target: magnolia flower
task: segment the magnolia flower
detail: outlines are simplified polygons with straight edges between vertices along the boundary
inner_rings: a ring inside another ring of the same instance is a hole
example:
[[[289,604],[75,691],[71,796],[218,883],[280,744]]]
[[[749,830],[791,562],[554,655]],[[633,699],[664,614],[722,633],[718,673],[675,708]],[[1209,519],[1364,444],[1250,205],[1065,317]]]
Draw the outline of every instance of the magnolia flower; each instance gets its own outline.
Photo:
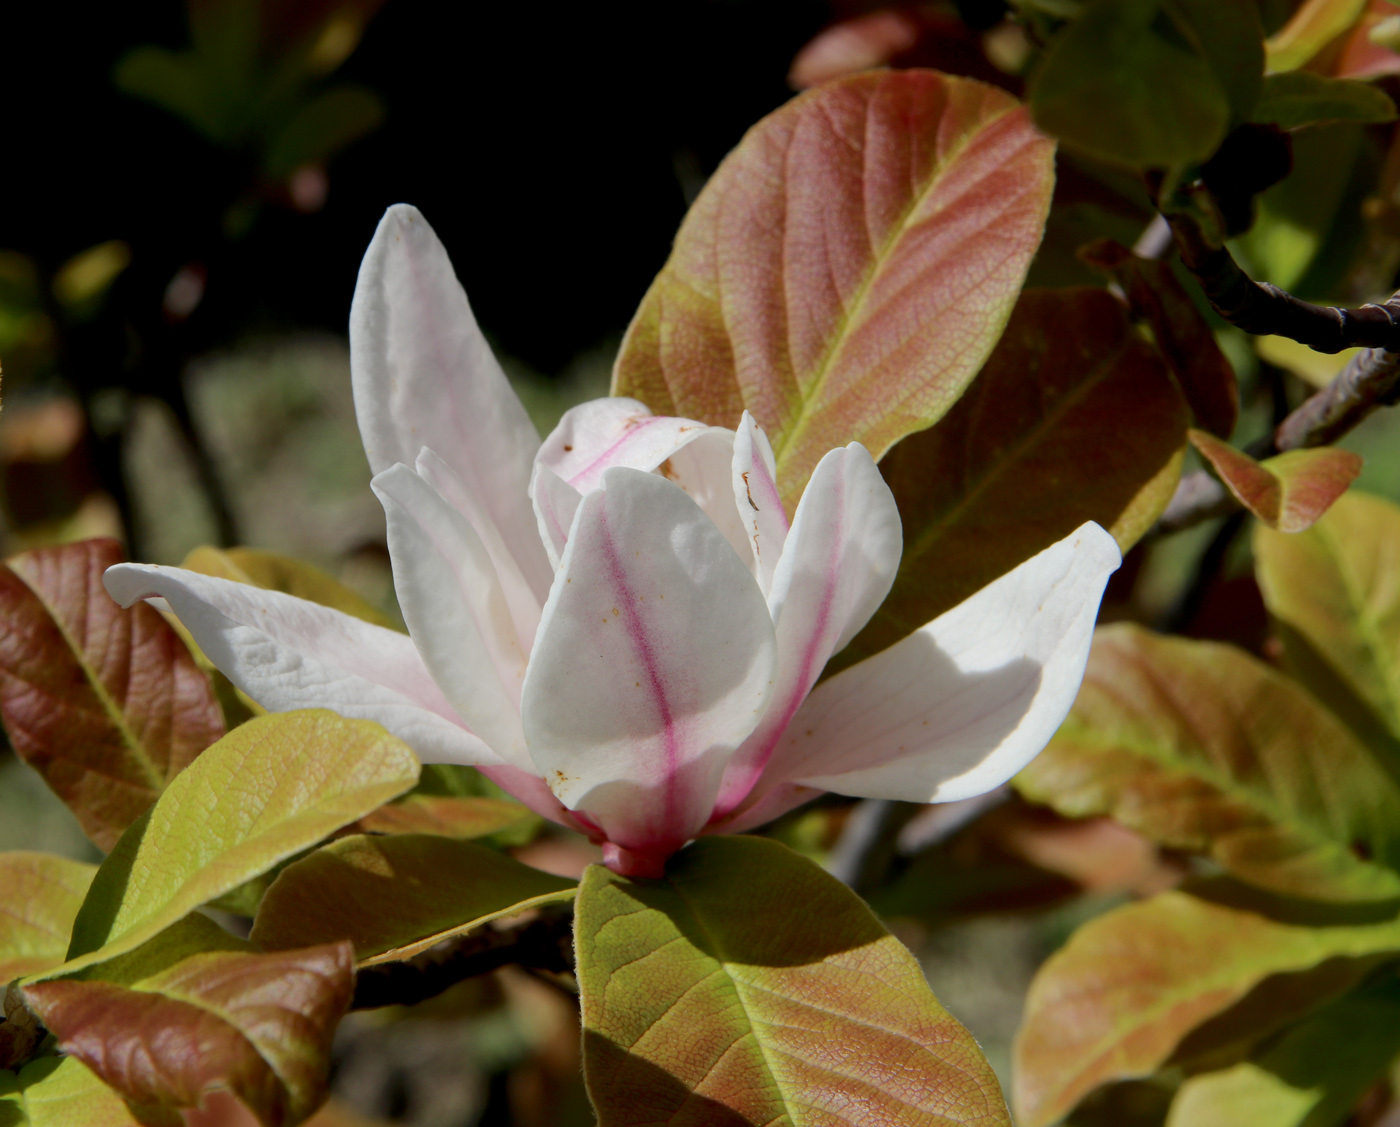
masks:
[[[658,876],[665,859],[697,834],[752,828],[822,791],[929,802],[968,798],[1001,784],[1041,749],[1066,714],[1081,680],[1102,587],[1121,559],[1113,538],[1092,522],[885,651],[817,684],[825,665],[863,626],[890,590],[902,550],[896,503],[866,450],[855,442],[822,458],[789,521],[776,489],[774,456],[763,431],[746,412],[734,430],[655,415],[634,399],[601,399],[573,409],[542,444],[484,340],[442,246],[416,210],[401,205],[387,212],[363,261],[351,314],[351,368],[359,426],[387,521],[389,553],[408,636],[291,596],[173,568],[124,563],[107,571],[106,588],[120,603],[163,597],[216,666],[251,697],[273,711],[317,706],[376,721],[411,744],[425,762],[471,764],[539,813],[590,835],[617,872]]]

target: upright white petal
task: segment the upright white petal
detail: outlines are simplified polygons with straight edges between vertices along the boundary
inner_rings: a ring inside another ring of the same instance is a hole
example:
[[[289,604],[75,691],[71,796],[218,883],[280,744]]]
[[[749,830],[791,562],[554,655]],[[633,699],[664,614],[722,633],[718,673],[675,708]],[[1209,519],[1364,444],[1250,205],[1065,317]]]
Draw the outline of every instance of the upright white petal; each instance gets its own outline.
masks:
[[[854,796],[904,799],[917,802],[952,801],[983,793],[1014,775],[1047,743],[1071,707],[1081,682],[1104,585],[1122,560],[1112,536],[1090,522],[895,645],[820,685],[796,714],[770,763],[762,785],[790,781]]]
[[[699,831],[709,817],[724,762],[759,720],[773,688],[775,638],[762,595],[746,567],[703,512],[679,488],[659,476],[616,467],[605,474],[604,488],[583,497],[543,619],[521,697],[531,758],[564,804],[600,827],[611,842],[635,850],[668,853]]]
[[[452,708],[506,761],[523,767],[529,764],[519,719],[519,695],[528,655],[521,648],[504,594],[483,543],[467,520],[420,476],[406,466],[396,465],[375,476],[372,484],[386,511],[389,549],[400,608],[421,658]]]
[[[424,446],[434,450],[487,510],[541,604],[552,577],[525,501],[538,435],[481,333],[443,247],[417,209],[398,204],[386,212],[364,257],[352,305],[350,325],[352,381],[360,430],[372,471],[376,474],[399,462],[412,467]]]
[[[373,720],[410,744],[424,761],[497,766],[503,760],[463,723],[436,686],[409,637],[295,597],[180,569],[123,563],[107,570],[103,581],[110,595],[125,607],[147,596],[164,598],[209,659],[239,688],[270,711],[328,707],[346,716]]]
[[[722,816],[748,796],[793,717],[816,682],[830,656],[844,647],[869,619],[891,589],[902,552],[902,526],[894,498],[864,446],[855,443],[824,455],[806,486],[774,572],[767,602],[777,630],[778,672],[773,701],[760,724],[732,760],[726,772],[716,811]]]
[[[580,492],[542,462],[536,462],[530,493],[536,516],[538,530],[552,568],[557,572],[567,544],[569,532],[582,497]]]
[[[527,654],[532,646],[542,607],[542,600],[538,598],[478,497],[470,491],[452,469],[432,450],[426,448],[420,452],[415,467],[418,474],[427,483],[463,517],[481,539],[502,589],[514,623],[520,650]]]
[[[767,595],[788,533],[789,524],[776,483],[776,463],[769,441],[750,413],[746,409],[734,439],[731,478],[736,508],[744,525],[760,589]]]

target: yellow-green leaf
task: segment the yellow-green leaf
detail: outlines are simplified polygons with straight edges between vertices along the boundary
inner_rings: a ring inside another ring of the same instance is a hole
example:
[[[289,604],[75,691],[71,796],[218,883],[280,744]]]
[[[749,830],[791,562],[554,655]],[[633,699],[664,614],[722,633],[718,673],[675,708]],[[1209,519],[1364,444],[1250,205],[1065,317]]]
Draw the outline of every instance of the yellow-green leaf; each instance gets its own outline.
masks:
[[[171,1120],[140,1122],[118,1093],[107,1086],[74,1057],[47,1056],[31,1062],[18,1072],[0,1070],[0,1123],[5,1127],[169,1127]]]
[[[44,853],[18,851],[0,853],[0,937],[0,984],[63,963],[74,921],[97,867]]]
[[[629,881],[594,865],[584,875],[576,908],[576,950],[585,1037],[585,1078],[601,1127],[652,1124],[771,1125],[898,1124],[902,1127],[950,1127],[954,1124],[1010,1125],[995,1076],[968,1032],[936,1001],[911,953],[884,930],[860,899],[809,861],[771,840],[745,837],[703,838],[675,857],[661,881]]]
[[[418,760],[406,745],[369,721],[345,719],[324,709],[271,715],[249,721],[209,749],[166,790],[151,812],[129,829],[100,868],[77,919],[64,974],[132,949],[195,909],[330,835],[412,786],[419,774]]]

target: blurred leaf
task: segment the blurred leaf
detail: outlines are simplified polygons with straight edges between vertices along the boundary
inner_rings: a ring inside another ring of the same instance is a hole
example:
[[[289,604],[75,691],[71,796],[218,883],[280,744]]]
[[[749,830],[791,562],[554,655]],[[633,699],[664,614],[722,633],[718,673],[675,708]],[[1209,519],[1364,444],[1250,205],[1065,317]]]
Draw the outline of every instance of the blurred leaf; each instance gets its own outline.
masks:
[[[462,839],[494,838],[500,835],[510,839],[510,844],[522,844],[533,835],[542,822],[540,817],[519,803],[504,799],[477,797],[445,797],[422,795],[410,795],[384,806],[361,819],[358,826],[367,832],[389,834],[424,833]]]
[[[1218,0],[1164,0],[1162,13],[1173,23],[1176,33],[1206,61],[1215,79],[1223,87],[1230,110],[1232,126],[1246,120],[1260,96],[1265,64],[1264,32],[1257,5],[1252,3],[1222,3]]]
[[[80,1060],[144,1114],[197,1106],[203,1093],[219,1086],[230,1089],[269,1127],[300,1123],[324,1098],[331,1038],[354,993],[354,962],[348,943],[270,954],[220,951],[198,954],[129,987],[105,981],[47,981],[25,987],[26,996],[64,1052]]]
[[[53,290],[56,298],[64,305],[75,308],[84,306],[101,297],[131,262],[131,250],[127,244],[119,240],[111,240],[89,248],[68,260],[54,275]]]
[[[1111,531],[1125,552],[1154,521],[1175,489],[1188,419],[1187,407],[1154,350],[1134,334],[1121,304],[1101,289],[1077,289],[1023,292],[1004,335],[972,386],[938,426],[903,440],[882,462],[881,471],[896,496],[903,524],[904,550],[894,588],[864,630],[829,666],[834,671],[891,645],[1092,518]],[[1131,428],[1133,442],[1105,442],[1103,436]]]
[[[1227,1009],[1268,976],[1307,970],[1332,958],[1400,952],[1400,919],[1383,917],[1374,922],[1321,926],[1276,918],[1179,890],[1112,910],[1080,927],[1039,970],[1027,996],[1025,1016],[1015,1047],[1015,1102],[1021,1127],[1042,1127],[1066,1114],[1083,1096],[1108,1081],[1148,1076],[1169,1060],[1182,1039],[1201,1023]]]
[[[1305,345],[1285,337],[1269,335],[1254,338],[1253,342],[1259,356],[1264,360],[1286,370],[1318,390],[1330,383],[1361,349],[1348,349],[1336,354],[1319,353]]]
[[[102,571],[123,559],[116,541],[94,540],[28,552],[0,566],[0,714],[15,751],[31,765],[77,816],[85,832],[101,848],[110,849],[127,826],[150,806],[162,789],[224,732],[223,720],[210,685],[179,638],[156,611],[143,603],[122,610],[107,594],[101,583]]]
[[[74,1057],[47,1056],[29,1063],[18,1072],[0,1070],[0,1123],[7,1127],[172,1127],[178,1127],[179,1120],[155,1119],[142,1123],[117,1093],[107,1086]]]
[[[938,1004],[910,952],[884,930],[857,896],[810,862],[770,840],[747,837],[703,837],[674,858],[662,880],[633,882],[593,865],[585,872],[576,908],[576,945],[584,1031],[585,1075],[600,1127],[666,1122],[738,1127],[744,1124],[853,1122],[853,1108],[861,1123],[1010,1125],[995,1076],[971,1036]]]
[[[1238,501],[1268,527],[1293,535],[1312,526],[1349,487],[1362,468],[1362,459],[1355,453],[1331,446],[1285,452],[1261,462],[1200,430],[1188,432],[1192,443]]]
[[[222,549],[211,546],[202,546],[191,550],[180,566],[198,573],[289,594],[342,612],[386,628],[396,628],[389,618],[356,592],[317,567],[295,558],[261,550],[242,547]]]
[[[1239,879],[1276,892],[1333,902],[1382,900],[1400,896],[1400,790],[1344,726],[1295,683],[1233,646],[1152,635],[1137,626],[1119,624],[1098,630],[1081,690],[1070,714],[1047,748],[1015,780],[1024,795],[1072,818],[1106,814],[1166,846],[1204,852]]]
[[[1393,979],[1333,1001],[1291,1029],[1251,1059],[1224,1070],[1191,1077],[1182,1086],[1168,1116],[1167,1127],[1328,1127],[1342,1122],[1365,1091],[1376,1082],[1400,1050],[1400,984]]]
[[[383,120],[385,112],[381,99],[369,89],[357,86],[343,85],[322,92],[299,107],[286,123],[272,136],[264,155],[264,171],[273,179],[284,180],[302,165],[322,163],[340,149],[375,129]]]
[[[404,834],[380,838],[357,835],[339,840],[286,867],[264,896],[250,938],[265,949],[280,950],[343,939],[351,941],[359,964],[405,960],[452,935],[465,933],[493,919],[574,898],[575,883],[537,870],[476,843],[428,834]]]
[[[220,143],[228,143],[236,139],[238,129],[197,56],[189,52],[177,52],[154,46],[141,46],[127,53],[118,63],[113,74],[114,83],[122,92],[154,104],[179,117],[210,140]]]
[[[73,923],[97,867],[49,854],[18,851],[0,853],[0,889],[4,890],[0,905],[0,984],[63,963]]]
[[[1201,427],[1223,438],[1230,438],[1238,417],[1238,388],[1233,368],[1217,343],[1213,331],[1168,262],[1142,258],[1112,239],[1100,239],[1080,250],[1083,261],[1107,274],[1121,285],[1134,312],[1149,321],[1157,347],[1177,380]]]
[[[1326,121],[1352,121],[1366,123],[1388,122],[1396,118],[1396,106],[1388,95],[1373,85],[1348,79],[1332,78],[1304,71],[1270,75],[1265,81],[1262,94],[1251,119],[1256,122],[1271,123],[1287,130]]]
[[[1250,65],[1246,40],[1204,50],[1205,36],[1185,35],[1177,12],[1160,0],[1093,0],[1081,15],[1054,39],[1030,85],[1028,99],[1037,125],[1051,134],[1098,157],[1143,168],[1171,167],[1206,160],[1223,141],[1231,120],[1231,91],[1217,73],[1218,55],[1237,49],[1242,71]]]
[[[1304,0],[1285,26],[1267,40],[1265,46],[1268,71],[1273,73],[1294,70],[1306,63],[1324,47],[1350,28],[1366,10],[1366,0]]]
[[[1393,741],[1400,740],[1400,562],[1400,508],[1379,497],[1352,492],[1341,497],[1318,523],[1304,533],[1288,536],[1260,527],[1255,531],[1254,548],[1258,580],[1270,614],[1278,623],[1289,665],[1304,682],[1366,738],[1378,754],[1388,754],[1387,767],[1400,778],[1400,758]]]
[[[195,909],[349,824],[414,784],[419,762],[408,747],[372,722],[344,719],[327,710],[305,710],[252,719],[213,746],[165,792],[150,813],[129,829],[100,868],[76,922],[64,974],[131,950]]]
[[[999,336],[1041,237],[1052,185],[1052,148],[1010,96],[979,83],[923,71],[863,73],[802,94],[755,126],[709,181],[682,225],[673,253],[644,299],[625,337],[614,375],[613,394],[639,398],[654,411],[734,427],[747,407],[773,441],[784,502],[790,513],[818,459],[833,447],[860,440],[877,459],[897,440],[940,419],[969,383]]]

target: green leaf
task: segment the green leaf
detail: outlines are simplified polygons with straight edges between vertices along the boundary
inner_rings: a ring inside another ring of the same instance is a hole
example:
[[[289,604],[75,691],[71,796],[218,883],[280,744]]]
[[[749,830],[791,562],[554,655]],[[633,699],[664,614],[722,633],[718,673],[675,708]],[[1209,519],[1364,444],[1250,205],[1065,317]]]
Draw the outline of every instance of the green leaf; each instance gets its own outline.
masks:
[[[1125,551],[1152,524],[1175,490],[1188,420],[1187,407],[1155,352],[1133,332],[1122,305],[1101,289],[1076,288],[1024,292],[1003,336],[979,376],[946,418],[929,430],[903,440],[882,462],[881,471],[896,496],[903,525],[904,553],[892,591],[865,629],[829,667],[833,671],[888,647],[1091,519],[1109,529]],[[1131,427],[1133,442],[1105,442],[1102,436]]]
[[[1134,313],[1150,323],[1157,348],[1173,373],[1200,426],[1225,439],[1233,432],[1238,416],[1238,390],[1234,369],[1217,344],[1214,333],[1169,262],[1143,258],[1111,239],[1101,238],[1080,249],[1079,256],[1089,265],[1109,275],[1124,290]]]
[[[380,838],[357,835],[339,840],[286,867],[264,896],[250,938],[266,950],[281,950],[344,939],[351,942],[360,965],[408,959],[447,937],[470,931],[491,920],[574,898],[575,883],[534,869],[493,850],[475,843],[427,834],[404,834]]]
[[[129,829],[100,868],[77,919],[67,962],[56,972],[65,974],[133,949],[190,912],[328,836],[412,786],[418,775],[418,761],[407,746],[370,721],[348,720],[322,709],[263,716],[246,723],[213,746],[169,787],[150,813]]]
[[[382,100],[372,91],[360,86],[342,85],[322,92],[301,106],[273,137],[264,156],[264,169],[271,178],[281,180],[289,176],[301,165],[324,162],[337,151],[375,129],[383,122],[385,112]]]
[[[1252,116],[1252,121],[1275,124],[1287,130],[1326,121],[1351,121],[1363,123],[1377,123],[1395,120],[1397,107],[1386,93],[1374,85],[1354,80],[1329,77],[1305,71],[1269,75],[1265,81],[1261,97]]]
[[[391,620],[360,595],[320,569],[300,560],[266,551],[240,547],[221,549],[210,546],[202,546],[191,550],[180,566],[198,573],[288,594],[334,609],[379,626],[398,629]]]
[[[31,1062],[18,1072],[0,1070],[0,1127],[178,1127],[180,1121],[164,1119],[142,1123],[117,1093],[105,1084],[74,1057],[47,1056]]]
[[[585,1078],[601,1127],[666,1123],[698,1125],[881,1123],[1010,1125],[996,1079],[970,1035],[937,1003],[910,952],[884,930],[859,898],[810,862],[771,840],[741,837],[702,838],[673,859],[663,880],[633,882],[593,865],[583,877],[576,908],[576,947],[583,1022]]]
[[[160,1113],[198,1106],[203,1095],[218,1086],[229,1089],[269,1127],[302,1122],[324,1099],[332,1036],[354,993],[354,960],[347,943],[272,954],[220,951],[196,954],[129,987],[106,981],[54,980],[27,986],[25,996],[46,1027],[58,1037],[61,1050],[80,1060],[142,1113]]]
[[[1400,672],[1400,594],[1396,561],[1400,559],[1400,508],[1385,499],[1349,491],[1309,530],[1291,537],[1260,527],[1253,536],[1257,575],[1266,604],[1277,625],[1290,668],[1359,733],[1385,760],[1393,775],[1400,776]]]
[[[756,125],[711,178],[682,225],[672,255],[648,292],[624,339],[614,376],[613,395],[638,397],[654,411],[734,428],[746,407],[766,430],[777,458],[779,485],[790,513],[817,461],[833,447],[859,440],[878,458],[899,439],[940,419],[971,380],[1001,333],[1042,233],[1052,185],[1052,147],[1009,95],[976,82],[922,70],[859,73],[804,93]]]
[[[1218,0],[1166,0],[1163,11],[1174,23],[1177,31],[1205,61],[1225,92],[1233,125],[1247,120],[1259,97],[1264,78],[1265,54],[1263,29],[1257,5],[1250,3],[1222,3]]]
[[[1251,1059],[1235,1066],[1187,1079],[1173,1103],[1166,1127],[1332,1127],[1343,1122],[1362,1094],[1376,1082],[1400,1050],[1400,986],[1393,979],[1333,1001],[1292,1028]]]
[[[0,853],[0,928],[0,984],[63,963],[73,924],[97,867],[49,854],[21,851]]]
[[[1400,920],[1382,915],[1374,921],[1318,926],[1314,920],[1266,914],[1186,891],[1172,891],[1109,912],[1080,927],[1038,971],[1027,998],[1025,1017],[1015,1045],[1015,1099],[1020,1127],[1042,1127],[1066,1114],[1083,1096],[1107,1081],[1149,1076],[1166,1063],[1192,1030],[1229,1009],[1270,976],[1290,975],[1339,958],[1361,959],[1400,952]]]
[[[1297,450],[1278,455],[1261,462],[1202,431],[1190,431],[1191,442],[1239,502],[1268,527],[1290,534],[1301,532],[1312,526],[1345,491],[1360,472],[1363,460],[1352,452],[1332,447]]]
[[[1233,646],[1157,636],[1133,625],[1119,624],[1098,630],[1081,690],[1067,719],[1047,748],[1015,780],[1020,792],[1072,818],[1106,814],[1163,845],[1206,853],[1237,878],[1272,891],[1333,902],[1383,900],[1400,896],[1400,790],[1344,726],[1297,684]]]
[[[93,540],[23,553],[0,567],[0,714],[13,746],[75,813],[86,834],[102,849],[110,849],[127,826],[150,807],[164,787],[224,732],[223,720],[211,686],[180,639],[157,612],[143,603],[123,610],[107,594],[100,581],[106,568],[123,560],[119,544],[110,540]]]
[[[182,119],[207,138],[217,143],[229,143],[237,138],[237,117],[200,65],[199,57],[190,52],[177,52],[154,46],[142,46],[132,50],[119,61],[113,73],[114,83],[122,92],[154,104]]]
[[[1092,0],[1082,15],[1053,40],[1027,92],[1037,126],[1096,157],[1144,168],[1165,168],[1206,160],[1226,136],[1231,120],[1230,91],[1221,81],[1200,43],[1187,38],[1162,0]]]

